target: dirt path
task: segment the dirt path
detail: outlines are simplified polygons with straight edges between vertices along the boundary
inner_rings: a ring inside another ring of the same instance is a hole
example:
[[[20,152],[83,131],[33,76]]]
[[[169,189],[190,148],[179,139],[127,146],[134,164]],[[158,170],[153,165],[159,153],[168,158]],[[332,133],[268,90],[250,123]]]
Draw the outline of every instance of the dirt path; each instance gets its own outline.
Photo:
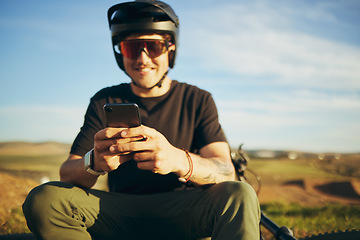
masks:
[[[281,202],[296,202],[305,205],[321,205],[332,202],[344,204],[356,204],[360,205],[360,180],[344,181],[340,181],[338,182],[321,180],[307,179],[305,180],[295,181],[282,184],[283,185],[263,186],[259,195],[259,199],[261,203],[280,201]]]

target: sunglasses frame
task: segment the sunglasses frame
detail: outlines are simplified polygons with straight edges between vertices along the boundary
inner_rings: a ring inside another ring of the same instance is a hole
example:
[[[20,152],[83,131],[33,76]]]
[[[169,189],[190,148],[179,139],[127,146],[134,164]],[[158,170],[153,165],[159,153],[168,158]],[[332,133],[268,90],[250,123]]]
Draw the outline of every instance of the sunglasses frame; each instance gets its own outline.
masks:
[[[131,39],[129,40],[124,40],[120,42],[115,46],[113,46],[118,48],[117,52],[118,52],[123,55],[123,56],[134,60],[138,58],[141,52],[144,51],[147,55],[149,57],[153,59],[160,56],[168,51],[169,47],[173,44],[171,42],[163,39]],[[127,42],[138,42],[142,43],[141,48],[136,49],[137,52],[135,53],[131,52],[136,50],[127,50],[129,51],[123,49],[124,45]],[[148,49],[147,43],[152,43],[159,44],[163,45],[161,46],[162,50],[159,52],[155,52]],[[130,52],[129,55],[125,52]]]

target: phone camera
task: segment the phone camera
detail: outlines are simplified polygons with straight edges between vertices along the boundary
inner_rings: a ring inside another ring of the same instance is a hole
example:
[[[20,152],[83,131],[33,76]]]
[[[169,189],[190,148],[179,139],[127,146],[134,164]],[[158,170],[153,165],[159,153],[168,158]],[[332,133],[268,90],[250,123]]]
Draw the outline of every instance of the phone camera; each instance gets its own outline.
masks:
[[[108,112],[112,112],[113,111],[112,107],[106,107],[106,111]]]

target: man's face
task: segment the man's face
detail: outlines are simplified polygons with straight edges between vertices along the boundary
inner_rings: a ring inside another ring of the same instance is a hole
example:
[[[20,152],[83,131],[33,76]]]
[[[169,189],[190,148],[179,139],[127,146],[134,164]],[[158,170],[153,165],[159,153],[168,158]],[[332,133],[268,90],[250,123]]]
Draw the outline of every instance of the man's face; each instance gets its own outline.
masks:
[[[128,58],[124,56],[123,61],[126,73],[130,76],[137,86],[140,86],[144,88],[149,88],[155,85],[163,76],[168,69],[169,68],[168,51],[161,55],[157,57],[153,58],[149,57],[146,51],[141,51],[136,59]],[[133,35],[126,38],[125,40],[148,39],[160,40],[164,40],[161,35],[153,34],[155,35],[143,35],[139,36]],[[175,50],[175,45],[171,45],[168,50]]]

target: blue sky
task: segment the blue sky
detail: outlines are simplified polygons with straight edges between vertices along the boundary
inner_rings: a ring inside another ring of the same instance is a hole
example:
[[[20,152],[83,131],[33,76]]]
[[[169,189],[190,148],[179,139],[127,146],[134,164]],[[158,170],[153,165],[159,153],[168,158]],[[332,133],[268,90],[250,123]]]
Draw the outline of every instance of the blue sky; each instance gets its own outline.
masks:
[[[299,0],[294,1],[276,0],[263,1],[227,0],[168,0],[181,20],[180,44],[175,68],[169,72],[170,78],[196,85],[212,93],[218,107],[221,123],[232,147],[244,142],[247,149],[273,149],[300,150],[316,152],[360,152],[360,0],[329,1]],[[129,81],[116,64],[112,51],[106,16],[107,8],[119,2],[115,1],[64,0],[60,1],[36,0],[32,1],[0,0],[0,141],[24,140],[29,141],[57,141],[71,143],[82,124],[84,114],[90,97],[103,87]]]

